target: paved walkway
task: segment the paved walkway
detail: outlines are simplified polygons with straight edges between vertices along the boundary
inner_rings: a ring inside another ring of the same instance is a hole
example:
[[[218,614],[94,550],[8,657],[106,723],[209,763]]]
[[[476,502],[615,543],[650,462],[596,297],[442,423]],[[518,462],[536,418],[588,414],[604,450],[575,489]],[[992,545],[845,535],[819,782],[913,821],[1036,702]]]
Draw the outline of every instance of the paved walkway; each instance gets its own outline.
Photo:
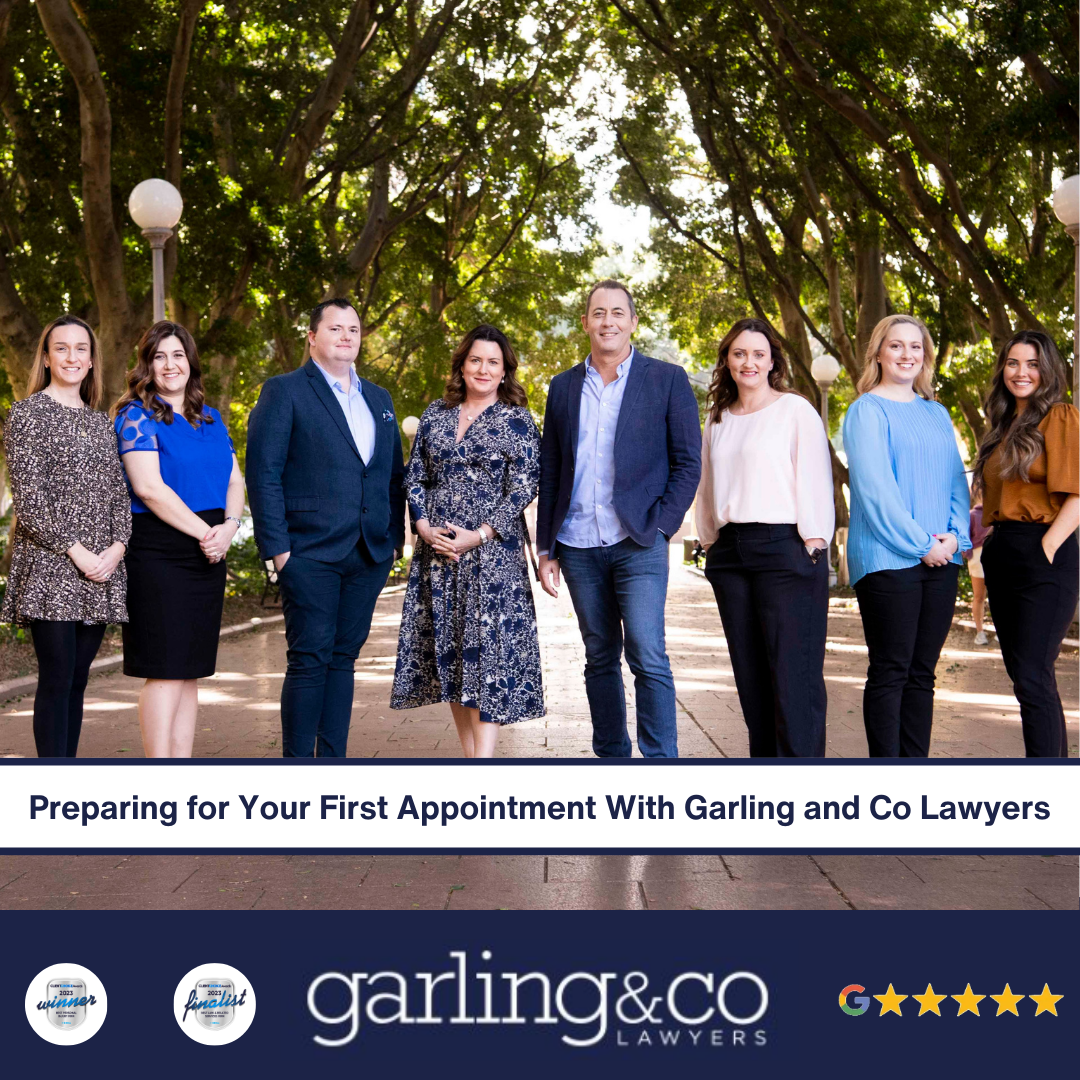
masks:
[[[203,856],[0,856],[0,909],[243,909],[247,908],[422,909],[719,909],[1078,908],[1076,857],[1010,856],[426,856]],[[689,757],[743,756],[748,750],[725,643],[710,589],[700,574],[674,564],[667,610],[669,649],[676,677],[680,752]],[[285,664],[282,624],[270,622],[263,630],[222,640],[218,675],[201,683],[196,756],[273,757],[280,753],[278,697]],[[972,631],[954,629],[939,664],[934,756],[1009,757],[1023,754],[1018,711],[997,649],[971,645]],[[387,709],[401,602],[401,590],[384,593],[357,670],[350,756],[459,757],[460,751],[446,705],[399,713]],[[502,731],[498,750],[501,756],[576,757],[590,755],[590,728],[582,678],[582,648],[566,590],[557,603],[536,591],[549,716]],[[828,752],[831,756],[862,757],[861,692],[866,660],[860,622],[853,601],[832,601],[826,674],[829,691]],[[82,755],[99,758],[142,756],[135,709],[139,682],[114,673],[94,677],[88,691]],[[31,755],[32,696],[0,709],[0,755]],[[1077,650],[1069,648],[1059,661],[1059,681],[1068,714],[1071,753],[1077,752]],[[632,680],[627,671],[628,707],[633,717]]]
[[[590,909],[598,910],[791,909],[966,909],[1077,910],[1077,861],[1076,857],[1010,856],[467,856],[298,855],[294,856],[86,856],[0,856],[0,910],[358,909],[429,910]]]
[[[668,648],[677,684],[679,753],[684,757],[738,757],[747,755],[747,739],[723,634],[711,590],[701,573],[673,563],[667,608]],[[279,698],[285,663],[284,627],[279,620],[258,631],[222,639],[216,676],[200,683],[200,711],[194,751],[197,757],[272,757],[280,755]],[[954,627],[939,662],[932,755],[951,757],[1015,757],[1023,755],[1018,709],[998,648],[973,646],[973,631]],[[448,706],[442,704],[402,713],[387,707],[393,674],[403,587],[385,591],[378,603],[370,637],[358,661],[349,755],[357,757],[460,757],[460,750]],[[500,732],[498,756],[578,757],[591,755],[591,728],[583,680],[583,648],[566,588],[556,602],[535,588],[548,716],[509,727]],[[832,599],[825,673],[829,696],[827,755],[859,758],[867,753],[860,708],[867,656],[855,600]],[[94,676],[88,688],[80,756],[102,758],[142,756],[136,709],[141,682],[114,672]],[[0,708],[0,756],[33,756],[32,694]],[[1077,649],[1066,647],[1058,661],[1058,682],[1066,708],[1071,755],[1077,752],[1078,686]],[[634,723],[633,678],[624,668],[630,723]]]

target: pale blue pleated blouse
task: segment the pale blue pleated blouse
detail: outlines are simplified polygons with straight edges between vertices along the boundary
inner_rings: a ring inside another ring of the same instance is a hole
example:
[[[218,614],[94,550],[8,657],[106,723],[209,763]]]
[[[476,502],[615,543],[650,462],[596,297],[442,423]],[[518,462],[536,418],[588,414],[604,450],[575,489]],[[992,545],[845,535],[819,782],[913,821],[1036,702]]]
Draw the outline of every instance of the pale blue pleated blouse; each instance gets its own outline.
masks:
[[[960,552],[969,549],[969,495],[964,466],[957,447],[950,416],[941,404],[918,397],[904,403],[873,394],[863,394],[848,408],[843,427],[843,440],[848,460],[851,500],[848,546],[848,564],[852,585],[866,574],[887,569],[902,569],[917,565],[932,546],[934,534],[951,533],[958,537],[959,547],[951,561],[962,563]]]

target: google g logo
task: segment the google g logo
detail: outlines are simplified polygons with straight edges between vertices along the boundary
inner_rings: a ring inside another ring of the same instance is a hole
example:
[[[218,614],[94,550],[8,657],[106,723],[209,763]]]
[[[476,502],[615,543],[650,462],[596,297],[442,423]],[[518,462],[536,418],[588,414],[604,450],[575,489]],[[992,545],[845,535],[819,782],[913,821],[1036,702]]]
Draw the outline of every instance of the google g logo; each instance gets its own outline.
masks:
[[[851,984],[843,989],[839,995],[839,1004],[841,1009],[850,1016],[860,1016],[868,1010],[870,1001],[869,997],[864,996],[853,998],[858,1008],[853,1007],[847,1003],[848,995],[854,992],[861,993],[865,991],[865,987],[858,984]]]

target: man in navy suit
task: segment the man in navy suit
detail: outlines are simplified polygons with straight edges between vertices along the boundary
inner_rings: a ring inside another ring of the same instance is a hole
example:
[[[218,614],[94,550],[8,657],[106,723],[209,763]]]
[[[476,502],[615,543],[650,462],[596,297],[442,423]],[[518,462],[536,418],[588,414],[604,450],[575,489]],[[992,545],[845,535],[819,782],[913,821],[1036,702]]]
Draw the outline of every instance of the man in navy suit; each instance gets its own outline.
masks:
[[[541,583],[546,592],[557,597],[561,574],[566,579],[585,645],[585,680],[593,727],[593,750],[600,757],[630,757],[621,662],[624,640],[627,660],[635,679],[638,746],[643,757],[677,757],[675,690],[665,646],[664,609],[668,577],[668,542],[681,525],[696,492],[700,474],[701,434],[697,401],[683,368],[637,353],[630,340],[639,323],[630,291],[618,281],[604,280],[590,290],[582,323],[592,349],[587,361],[553,378],[548,395],[542,441],[536,532]]]
[[[332,299],[319,304],[310,315],[308,340],[311,358],[299,370],[267,380],[249,420],[246,479],[257,544],[263,559],[272,558],[278,574],[288,644],[286,673],[281,696],[283,756],[345,757],[353,701],[354,663],[369,632],[375,604],[404,541],[403,454],[390,394],[354,372],[361,340],[360,318],[348,300]]]

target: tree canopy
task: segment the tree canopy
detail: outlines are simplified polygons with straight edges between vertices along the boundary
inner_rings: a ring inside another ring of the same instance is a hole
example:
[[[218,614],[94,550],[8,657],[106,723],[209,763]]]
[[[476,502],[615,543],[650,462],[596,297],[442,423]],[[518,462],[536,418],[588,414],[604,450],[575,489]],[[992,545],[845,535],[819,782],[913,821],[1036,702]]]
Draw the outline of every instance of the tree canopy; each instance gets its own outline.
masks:
[[[305,312],[327,295],[352,296],[365,326],[361,371],[393,392],[400,415],[418,411],[440,391],[454,338],[481,320],[502,325],[521,352],[538,412],[548,374],[580,356],[584,342],[566,334],[600,252],[589,210],[595,176],[584,163],[598,126],[608,123],[621,166],[615,199],[651,210],[653,230],[643,282],[645,321],[672,338],[692,366],[712,367],[717,342],[731,319],[754,312],[777,326],[793,359],[799,390],[818,400],[809,369],[814,353],[828,351],[842,362],[841,396],[851,394],[871,328],[886,312],[909,311],[925,319],[935,336],[940,393],[972,445],[984,429],[980,403],[993,350],[1017,327],[1043,327],[1065,347],[1072,328],[1072,245],[1049,208],[1055,182],[1077,171],[1077,13],[1072,4],[1031,0],[611,0],[602,4],[518,0],[0,0],[0,396],[21,396],[39,329],[63,310],[84,315],[100,334],[109,396],[119,395],[136,340],[151,320],[150,253],[125,208],[129,190],[148,176],[162,176],[180,188],[186,205],[177,236],[166,247],[168,312],[196,335],[213,403],[230,410],[236,435],[265,378],[302,362]],[[624,91],[620,115],[604,117],[581,88],[588,73]]]
[[[302,360],[304,313],[326,295],[353,297],[364,324],[363,372],[394,391],[404,412],[427,402],[432,378],[444,378],[448,339],[481,319],[501,323],[526,350],[562,315],[560,297],[574,290],[595,255],[582,209],[589,194],[576,161],[573,89],[586,47],[581,12],[546,0],[342,0],[223,2],[12,0],[0,4],[0,97],[5,123],[0,150],[0,340],[12,393],[22,393],[39,327],[64,309],[85,315],[100,333],[110,397],[119,394],[135,341],[151,319],[150,262],[145,242],[126,212],[126,196],[139,180],[159,174],[179,188],[186,203],[178,234],[166,247],[168,312],[195,334],[216,404],[247,410],[265,376],[294,367]]]

